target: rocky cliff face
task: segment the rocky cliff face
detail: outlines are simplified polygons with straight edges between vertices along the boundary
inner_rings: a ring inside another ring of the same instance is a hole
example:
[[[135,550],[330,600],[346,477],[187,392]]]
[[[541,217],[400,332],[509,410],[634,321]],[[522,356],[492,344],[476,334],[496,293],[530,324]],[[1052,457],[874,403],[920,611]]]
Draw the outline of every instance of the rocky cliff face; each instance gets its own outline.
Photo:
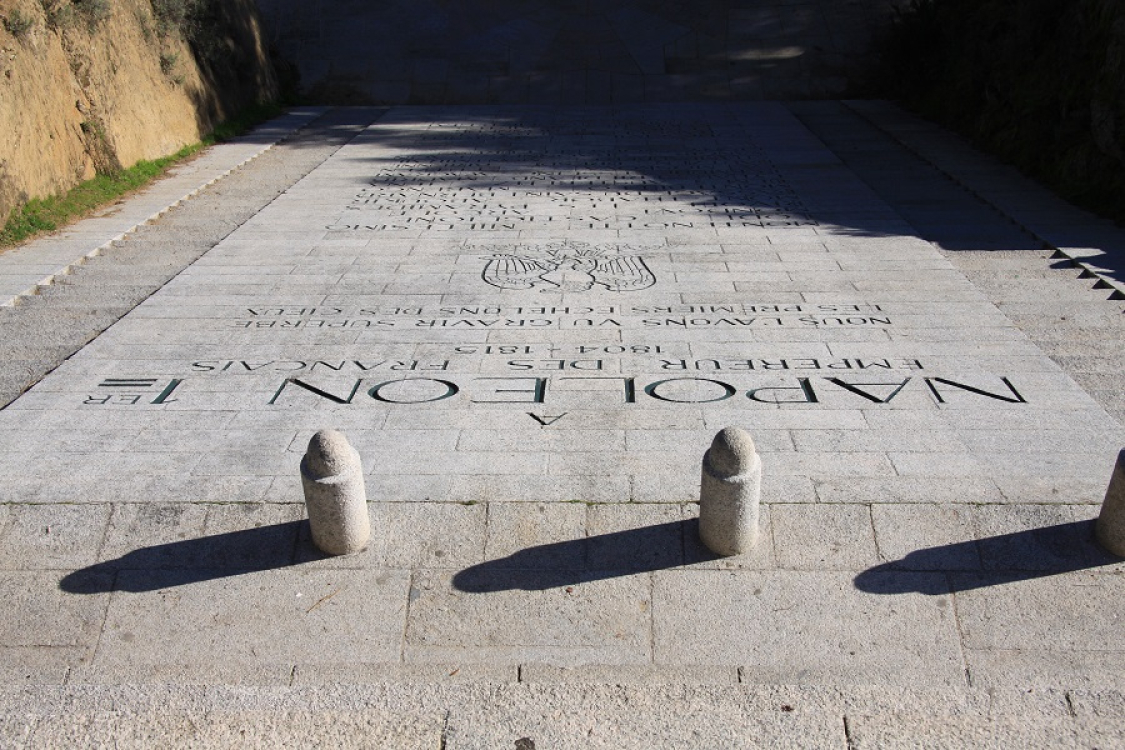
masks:
[[[277,86],[262,37],[253,0],[0,0],[0,223],[25,200],[60,193],[96,173],[171,154],[200,138],[243,106],[276,97]]]

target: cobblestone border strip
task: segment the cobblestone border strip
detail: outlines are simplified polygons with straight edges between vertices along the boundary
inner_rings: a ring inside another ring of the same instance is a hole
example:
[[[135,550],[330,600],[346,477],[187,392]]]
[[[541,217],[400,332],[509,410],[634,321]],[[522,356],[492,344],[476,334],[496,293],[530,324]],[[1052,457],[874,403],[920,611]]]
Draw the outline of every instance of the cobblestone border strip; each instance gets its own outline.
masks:
[[[1093,259],[1125,250],[1125,233],[1107,222],[1072,206],[1014,170],[974,151],[938,126],[911,115],[885,101],[841,100],[842,105],[982,201],[1010,219],[1053,251],[1052,259],[1064,259],[1081,272],[1080,278],[1093,279],[1093,288],[1110,290],[1109,299],[1125,301],[1125,279],[1114,278],[1109,270]],[[1050,227],[1051,217],[1072,227],[1081,227],[1086,240],[1095,234],[1100,242],[1077,246],[1066,241],[1061,234],[1067,230]],[[977,167],[971,173],[958,166],[971,163]],[[979,169],[982,162],[990,163],[991,169]],[[1045,218],[1030,215],[1032,211],[1049,216]],[[1011,200],[1003,200],[1004,193],[1013,196]],[[1118,265],[1125,265],[1125,259],[1118,258]]]
[[[152,221],[254,160],[328,111],[329,107],[302,107],[288,112],[263,124],[249,133],[222,144],[212,146],[191,163],[173,168],[172,173],[155,182],[130,200],[131,204],[116,221],[97,216],[79,221],[59,233],[39,239],[0,255],[0,276],[12,276],[19,280],[6,286],[0,282],[0,308],[17,305],[21,297],[37,295],[40,290],[125,238],[139,227]],[[56,267],[44,273],[43,266]]]

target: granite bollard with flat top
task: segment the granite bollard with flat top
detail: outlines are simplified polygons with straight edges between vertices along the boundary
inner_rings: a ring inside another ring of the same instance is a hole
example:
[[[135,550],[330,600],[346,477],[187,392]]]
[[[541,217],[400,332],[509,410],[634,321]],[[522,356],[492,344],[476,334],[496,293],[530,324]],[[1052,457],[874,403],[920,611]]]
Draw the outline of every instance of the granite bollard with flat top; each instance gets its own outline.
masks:
[[[1100,544],[1108,551],[1120,557],[1125,557],[1125,448],[1118,456],[1096,525],[1096,537]]]
[[[325,429],[317,432],[310,441],[300,466],[306,504],[313,541],[320,550],[331,555],[344,555],[361,551],[366,545],[370,535],[370,527],[362,469],[359,455],[340,431]]]
[[[733,427],[728,427],[719,432],[703,458],[700,500],[699,532],[701,540],[711,551],[724,556],[736,555],[749,551],[757,542],[762,464],[750,435],[746,431]]]

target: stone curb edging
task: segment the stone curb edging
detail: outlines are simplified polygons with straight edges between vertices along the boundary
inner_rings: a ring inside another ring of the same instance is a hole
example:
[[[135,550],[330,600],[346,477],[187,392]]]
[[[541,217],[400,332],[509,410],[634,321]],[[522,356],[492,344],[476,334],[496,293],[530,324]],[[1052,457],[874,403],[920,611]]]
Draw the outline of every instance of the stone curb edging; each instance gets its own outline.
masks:
[[[1052,250],[1052,259],[1066,260],[1070,265],[1080,271],[1080,279],[1096,279],[1091,288],[1110,290],[1109,300],[1125,300],[1125,280],[1118,280],[1105,274],[1102,269],[1084,260],[1084,255],[1071,248],[1056,242],[1046,232],[1001,206],[989,190],[970,177],[960,173],[949,165],[952,160],[939,158],[933,149],[913,138],[895,126],[893,119],[905,116],[926,124],[934,131],[946,132],[938,127],[904,112],[887,101],[841,100],[842,105],[951,180],[981,201],[1008,218],[1022,229],[1043,243],[1045,248]],[[1079,211],[1056,196],[1058,203],[1071,211]],[[1037,189],[1046,190],[1022,175],[1019,179],[1035,185]],[[974,152],[979,163],[979,155]]]
[[[355,740],[345,746],[446,747],[447,732],[454,747],[512,747],[512,737],[533,734],[544,747],[584,747],[591,736],[615,741],[597,747],[651,747],[655,737],[642,735],[646,726],[656,728],[665,747],[733,746],[732,735],[720,732],[713,743],[704,735],[714,726],[767,740],[766,746],[809,747],[1021,746],[1034,737],[1029,746],[1104,747],[1099,741],[1121,736],[1120,693],[1085,688],[1017,691],[982,688],[954,691],[914,686],[805,686],[782,683],[729,684],[608,679],[551,679],[565,670],[548,668],[547,679],[530,681],[433,679],[282,686],[246,684],[207,686],[167,683],[129,684],[20,685],[0,693],[0,705],[8,719],[5,747],[74,746],[77,737],[91,744],[110,739],[119,747],[189,747],[270,746],[284,740]],[[529,739],[516,747],[536,747]]]
[[[202,177],[202,181],[178,198],[166,204],[140,221],[130,221],[120,230],[90,250],[46,275],[30,282],[27,288],[6,298],[0,296],[0,307],[11,307],[17,305],[21,297],[36,296],[42,288],[52,285],[58,278],[72,273],[75,267],[80,266],[126,238],[139,227],[156,220],[175,207],[180,205],[257,158],[328,111],[330,107],[302,107],[288,112],[263,124],[249,133],[222,144],[210,148],[203,152],[203,156],[214,155],[225,146],[242,146],[260,140],[257,148],[234,164],[220,165],[218,171],[209,172]],[[145,189],[150,190],[164,181],[176,178],[167,175]],[[83,219],[68,228],[72,231],[81,226]],[[46,244],[52,242],[52,236],[40,240]],[[0,256],[0,275],[4,272],[2,256]],[[25,244],[24,249],[34,247]]]

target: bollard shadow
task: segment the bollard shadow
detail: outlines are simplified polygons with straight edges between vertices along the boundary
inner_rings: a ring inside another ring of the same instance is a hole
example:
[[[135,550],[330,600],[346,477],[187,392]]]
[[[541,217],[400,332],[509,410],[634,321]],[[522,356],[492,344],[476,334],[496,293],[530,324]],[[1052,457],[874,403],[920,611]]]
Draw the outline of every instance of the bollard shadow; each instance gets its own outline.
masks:
[[[76,594],[93,594],[120,591],[140,593],[250,573],[279,569],[327,557],[314,548],[308,540],[307,520],[282,523],[140,548],[114,559],[98,563],[70,573],[60,580],[59,589]]]
[[[698,519],[689,519],[566,541],[528,547],[505,557],[487,561],[464,569],[455,574],[452,580],[454,588],[465,593],[490,593],[512,590],[538,591],[677,567],[687,564],[717,560],[719,556],[706,549],[698,539]]]
[[[1094,519],[1056,525],[917,550],[898,560],[882,564],[861,572],[854,580],[855,587],[864,592],[876,594],[895,594],[916,593],[938,595],[978,589],[1095,568],[1122,562],[1119,558],[1103,550],[1094,539]],[[905,571],[920,575],[902,575]]]

